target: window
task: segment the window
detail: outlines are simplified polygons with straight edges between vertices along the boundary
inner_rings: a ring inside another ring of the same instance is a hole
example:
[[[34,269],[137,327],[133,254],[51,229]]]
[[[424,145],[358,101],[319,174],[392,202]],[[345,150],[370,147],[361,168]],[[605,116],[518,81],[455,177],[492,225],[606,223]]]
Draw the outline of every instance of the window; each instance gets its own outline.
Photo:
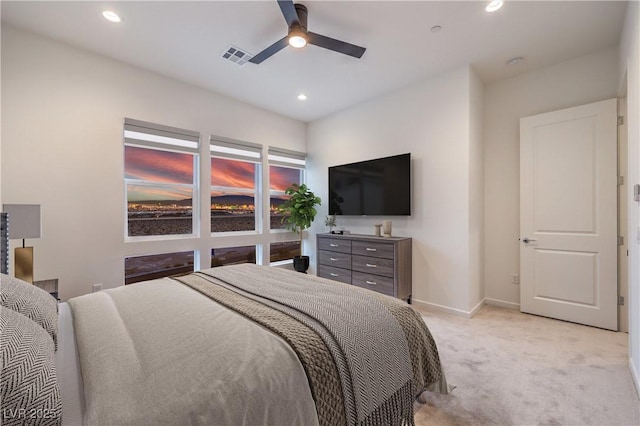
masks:
[[[295,241],[270,243],[270,263],[280,262],[292,259],[295,256],[300,256],[301,252],[300,241],[299,240]]]
[[[233,264],[252,263],[256,264],[256,246],[242,246],[240,247],[216,248],[211,250],[211,267],[214,267]]]
[[[210,156],[201,155],[200,133],[126,118],[124,125],[124,187],[126,198],[126,216],[125,241],[129,243],[125,259],[125,283],[129,284],[140,281],[190,272],[196,269],[243,263],[275,264],[287,262],[300,253],[300,243],[295,234],[285,232],[279,207],[286,198],[285,190],[292,184],[304,184],[306,154],[272,147],[268,148],[268,160],[262,145],[211,135],[209,139]],[[207,161],[211,168],[209,187],[199,184],[201,167],[208,168]],[[211,222],[211,233],[201,236],[202,223]],[[171,253],[157,254],[157,247]]]
[[[304,171],[306,163],[306,154],[287,150],[270,147],[268,156],[269,162],[269,174],[270,184],[269,188],[270,200],[270,229],[284,229],[285,225],[282,222],[284,215],[279,209],[282,204],[288,197],[284,192],[292,183],[300,184],[304,182]]]
[[[127,206],[127,229],[126,236],[131,237],[195,234],[197,219],[192,212],[197,210],[197,182],[199,133],[129,119],[125,119],[124,134],[125,139],[124,156],[125,182]]]
[[[211,233],[221,232],[260,231],[260,198],[259,193],[262,155],[262,147],[259,145],[211,136]]]
[[[194,251],[181,252],[129,257],[125,258],[125,284],[131,284],[142,281],[172,276],[183,275],[194,271]]]

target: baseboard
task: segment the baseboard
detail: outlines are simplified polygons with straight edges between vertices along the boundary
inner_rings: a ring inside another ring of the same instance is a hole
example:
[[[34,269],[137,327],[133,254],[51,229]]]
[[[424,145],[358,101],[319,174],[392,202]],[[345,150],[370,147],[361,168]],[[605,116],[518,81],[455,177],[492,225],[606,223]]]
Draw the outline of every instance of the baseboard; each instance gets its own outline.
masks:
[[[448,313],[454,315],[470,319],[474,317],[481,308],[486,304],[520,311],[520,304],[489,298],[483,298],[474,308],[469,311],[466,311],[437,304],[414,299],[411,301],[416,307],[431,310]]]
[[[483,299],[469,312],[470,316],[469,318],[473,318],[482,307],[485,303],[486,299]]]
[[[480,301],[471,311],[466,311],[437,304],[429,302],[421,301],[416,299],[412,299],[412,304],[419,308],[441,312],[442,312],[469,319],[473,317],[480,309],[484,303],[484,300]]]
[[[497,306],[520,311],[520,304],[511,302],[504,301],[496,299],[489,298],[485,298],[485,303],[489,305]]]
[[[640,377],[638,373],[639,373],[636,369],[632,358],[629,358],[628,365],[629,363],[629,368],[637,393],[638,398],[640,399]]]

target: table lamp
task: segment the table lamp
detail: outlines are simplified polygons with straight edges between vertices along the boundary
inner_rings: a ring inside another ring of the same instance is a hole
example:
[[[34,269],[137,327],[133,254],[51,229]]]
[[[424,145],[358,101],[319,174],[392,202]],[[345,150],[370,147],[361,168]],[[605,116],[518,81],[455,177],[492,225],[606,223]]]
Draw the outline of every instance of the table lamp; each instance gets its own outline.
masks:
[[[15,252],[14,276],[17,278],[30,283],[34,282],[33,265],[33,247],[25,247],[25,239],[41,238],[41,222],[40,205],[28,204],[6,204],[2,206],[4,212],[8,213],[9,231],[9,239],[23,239],[22,247],[16,247]]]

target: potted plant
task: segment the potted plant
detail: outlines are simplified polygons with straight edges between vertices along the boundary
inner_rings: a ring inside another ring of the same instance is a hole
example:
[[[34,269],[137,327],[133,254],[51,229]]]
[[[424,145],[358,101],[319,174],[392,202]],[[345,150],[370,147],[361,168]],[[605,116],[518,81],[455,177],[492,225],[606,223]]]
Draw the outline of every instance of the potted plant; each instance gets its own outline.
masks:
[[[314,194],[305,184],[292,184],[284,192],[291,197],[282,204],[281,209],[286,215],[282,218],[282,223],[285,224],[286,228],[298,233],[300,238],[300,252],[302,255],[302,232],[310,227],[317,213],[315,206],[321,204],[321,199]],[[293,262],[295,270],[299,272],[306,272],[309,266],[309,256],[294,256]]]

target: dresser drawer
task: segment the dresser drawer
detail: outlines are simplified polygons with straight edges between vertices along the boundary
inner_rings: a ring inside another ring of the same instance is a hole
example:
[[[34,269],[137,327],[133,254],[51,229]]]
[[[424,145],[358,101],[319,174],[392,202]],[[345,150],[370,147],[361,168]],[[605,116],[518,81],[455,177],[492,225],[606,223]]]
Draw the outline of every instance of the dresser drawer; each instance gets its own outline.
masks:
[[[320,277],[342,282],[347,284],[351,284],[352,276],[352,271],[350,270],[323,265],[318,266],[318,276]]]
[[[319,245],[318,250],[325,250],[337,252],[347,253],[351,253],[352,243],[350,240],[346,240],[335,238],[319,238],[318,241]]]
[[[352,261],[350,254],[320,250],[319,253],[319,264],[324,265],[340,268],[347,269],[351,269],[351,265]]]
[[[377,242],[353,241],[352,250],[352,254],[357,255],[375,257],[390,259],[394,259],[394,247],[393,243]]]
[[[385,277],[357,272],[354,271],[352,275],[352,284],[356,286],[379,292],[380,293],[391,296],[395,296],[393,278]]]
[[[394,263],[393,259],[387,259],[364,256],[353,255],[352,264],[352,270],[357,271],[390,277],[394,277]]]

